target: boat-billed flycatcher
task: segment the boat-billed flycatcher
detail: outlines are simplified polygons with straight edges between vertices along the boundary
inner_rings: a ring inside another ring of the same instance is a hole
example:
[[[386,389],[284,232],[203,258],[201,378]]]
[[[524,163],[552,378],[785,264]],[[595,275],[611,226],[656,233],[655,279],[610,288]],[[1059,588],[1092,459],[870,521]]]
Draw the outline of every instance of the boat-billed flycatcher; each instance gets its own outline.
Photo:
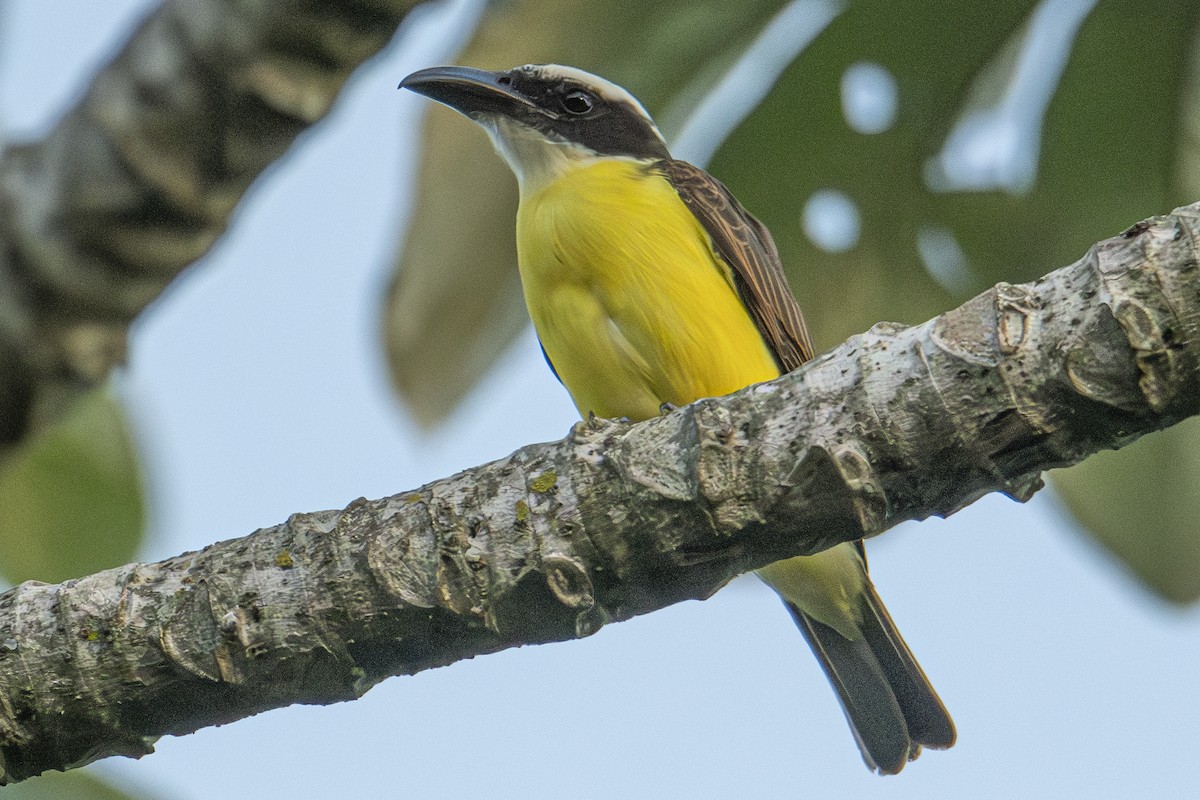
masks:
[[[640,420],[656,416],[665,403],[678,406],[778,377],[812,357],[813,350],[799,307],[790,291],[769,232],[712,176],[688,163],[672,159],[660,132],[641,104],[623,88],[578,69],[554,65],[529,65],[498,73],[454,66],[425,69],[406,77],[400,85],[452,107],[483,126],[518,178],[520,198],[516,227],[519,267],[526,302],[547,359],[581,414]],[[868,577],[861,541],[772,564],[757,572],[782,598],[834,685],[868,766],[883,773],[898,773],[923,747],[948,748],[956,738],[952,720],[895,627]]]

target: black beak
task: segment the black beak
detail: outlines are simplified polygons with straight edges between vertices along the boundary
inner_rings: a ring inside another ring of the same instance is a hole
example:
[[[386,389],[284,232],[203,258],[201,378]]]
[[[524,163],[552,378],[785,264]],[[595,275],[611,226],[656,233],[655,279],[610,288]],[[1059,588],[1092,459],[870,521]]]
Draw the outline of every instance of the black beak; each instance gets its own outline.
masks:
[[[444,104],[474,119],[481,116],[499,116],[518,117],[537,110],[535,104],[526,97],[512,88],[510,75],[505,72],[493,72],[460,66],[444,66],[424,69],[413,73],[403,79],[397,88],[411,90]]]

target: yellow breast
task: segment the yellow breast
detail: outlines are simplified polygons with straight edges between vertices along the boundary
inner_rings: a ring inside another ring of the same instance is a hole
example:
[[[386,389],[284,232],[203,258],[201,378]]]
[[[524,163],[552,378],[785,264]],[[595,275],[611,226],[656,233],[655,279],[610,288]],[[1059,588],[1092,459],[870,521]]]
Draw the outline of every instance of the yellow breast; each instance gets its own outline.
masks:
[[[629,161],[606,159],[575,166],[542,186],[522,193],[517,225],[519,261],[526,302],[544,348],[581,413],[638,420],[657,415],[664,401],[681,406],[701,397],[721,395],[780,374],[770,352],[735,291],[727,266],[712,250],[707,234],[666,180]]]

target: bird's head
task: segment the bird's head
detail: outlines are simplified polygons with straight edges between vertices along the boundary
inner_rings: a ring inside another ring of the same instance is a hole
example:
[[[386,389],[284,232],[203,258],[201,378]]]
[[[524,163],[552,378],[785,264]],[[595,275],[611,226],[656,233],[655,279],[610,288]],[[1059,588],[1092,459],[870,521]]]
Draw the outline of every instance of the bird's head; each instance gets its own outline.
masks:
[[[646,160],[669,158],[668,148],[653,121],[640,102],[622,87],[579,69],[557,65],[528,65],[500,72],[453,66],[424,69],[407,76],[399,85],[456,109],[484,127],[523,185],[552,176],[579,160],[612,157]]]

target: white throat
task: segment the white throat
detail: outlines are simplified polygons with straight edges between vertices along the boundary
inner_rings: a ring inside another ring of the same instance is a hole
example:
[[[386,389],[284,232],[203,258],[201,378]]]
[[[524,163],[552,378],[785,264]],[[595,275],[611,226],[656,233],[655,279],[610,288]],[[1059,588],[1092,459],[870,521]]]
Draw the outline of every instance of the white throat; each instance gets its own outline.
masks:
[[[479,122],[489,135],[497,151],[508,164],[516,176],[522,193],[531,193],[553,181],[568,172],[601,158],[597,153],[578,144],[548,140],[540,133],[503,117],[479,119]]]

